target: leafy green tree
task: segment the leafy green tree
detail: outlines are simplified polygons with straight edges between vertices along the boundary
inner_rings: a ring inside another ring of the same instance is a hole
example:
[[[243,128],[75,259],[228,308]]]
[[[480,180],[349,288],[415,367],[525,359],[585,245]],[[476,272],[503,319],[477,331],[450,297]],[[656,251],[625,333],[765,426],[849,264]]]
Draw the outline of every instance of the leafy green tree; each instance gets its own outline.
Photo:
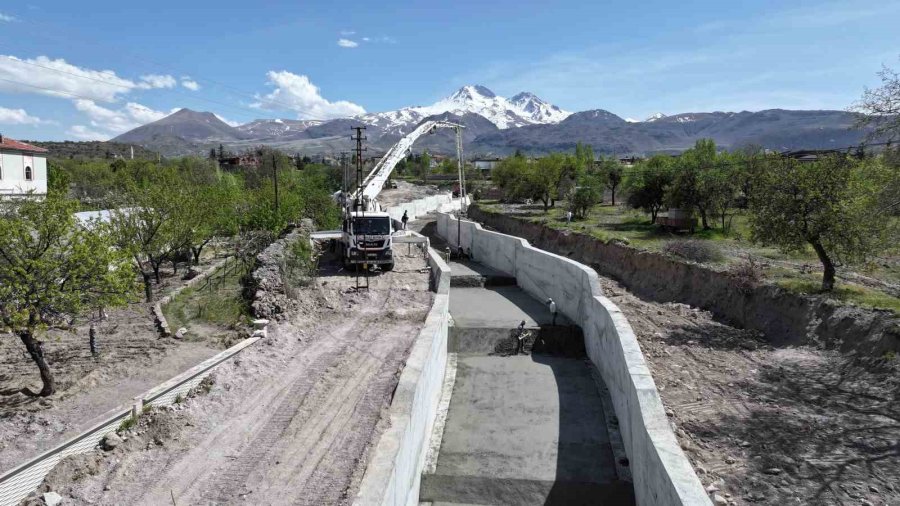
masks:
[[[718,161],[715,143],[710,139],[701,139],[696,142],[694,147],[686,151],[674,161],[674,178],[667,197],[668,203],[670,207],[696,210],[700,216],[703,228],[709,229],[709,218],[717,186],[714,184],[715,178],[709,176],[709,172],[716,169]]]
[[[624,185],[628,193],[627,204],[634,209],[640,209],[651,215],[651,222],[655,223],[659,212],[665,204],[666,197],[673,182],[672,161],[671,157],[664,155],[657,155],[638,165],[626,178]]]
[[[569,200],[571,204],[573,214],[579,218],[586,218],[590,210],[602,201],[603,189],[603,181],[596,175],[588,173],[582,176],[569,194]]]
[[[790,159],[774,160],[755,176],[750,203],[750,224],[753,239],[764,244],[772,244],[785,251],[799,251],[810,245],[823,265],[822,290],[829,291],[834,288],[837,263],[861,261],[885,244],[889,228],[877,217],[883,214],[879,204],[879,191],[893,175],[878,165],[872,165],[863,170],[860,163],[846,156],[833,156],[813,163],[803,163]]]
[[[605,167],[606,183],[606,187],[610,189],[611,193],[611,202],[614,207],[616,204],[616,192],[622,182],[624,177],[622,164],[617,160],[612,159],[609,164]]]
[[[124,205],[111,212],[110,222],[114,238],[119,249],[130,254],[134,267],[142,277],[147,303],[153,300],[151,277],[160,284],[160,267],[175,252],[187,248],[190,235],[185,232],[191,225],[184,216],[179,214],[181,201],[187,195],[177,187],[168,185],[154,185],[144,189],[132,188],[126,196]]]
[[[564,167],[568,157],[562,154],[556,153],[544,157],[528,165],[523,178],[521,191],[532,198],[541,200],[545,212],[554,205],[558,194],[561,180],[564,174]]]
[[[78,203],[52,194],[42,201],[21,202],[15,209],[8,209],[0,218],[0,326],[0,330],[17,335],[39,370],[43,385],[39,395],[48,396],[55,392],[55,382],[38,334],[47,328],[65,325],[85,310],[124,304],[134,279],[127,256],[114,247],[106,226],[96,222],[83,227],[73,215]]]

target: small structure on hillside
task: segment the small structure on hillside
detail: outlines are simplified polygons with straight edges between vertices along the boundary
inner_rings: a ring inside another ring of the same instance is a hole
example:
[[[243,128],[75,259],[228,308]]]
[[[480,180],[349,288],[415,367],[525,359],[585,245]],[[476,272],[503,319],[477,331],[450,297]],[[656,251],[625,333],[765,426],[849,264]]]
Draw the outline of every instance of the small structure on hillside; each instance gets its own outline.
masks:
[[[48,150],[9,138],[0,134],[0,198],[19,198],[31,195],[43,197],[47,194],[48,173],[47,166],[47,156]]]

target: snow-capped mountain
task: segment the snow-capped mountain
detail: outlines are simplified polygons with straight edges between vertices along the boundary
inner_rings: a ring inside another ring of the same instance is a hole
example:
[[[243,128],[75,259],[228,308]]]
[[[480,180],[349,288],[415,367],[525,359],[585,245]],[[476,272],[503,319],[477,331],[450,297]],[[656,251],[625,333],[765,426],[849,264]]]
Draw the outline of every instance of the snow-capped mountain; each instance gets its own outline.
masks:
[[[408,107],[393,111],[366,114],[358,117],[362,121],[375,125],[390,131],[405,131],[426,117],[446,113],[460,114],[473,113],[483,116],[501,129],[537,124],[551,124],[560,122],[571,114],[551,104],[528,92],[522,92],[509,99],[496,95],[489,89],[480,85],[469,85],[461,88],[451,95],[429,106]]]
[[[288,136],[302,132],[311,126],[319,125],[323,121],[315,120],[268,119],[258,119],[251,122],[234,127],[238,130],[245,133],[254,138],[264,138]]]
[[[666,115],[660,112],[658,112],[654,114],[645,119],[645,122],[653,122],[667,117]]]

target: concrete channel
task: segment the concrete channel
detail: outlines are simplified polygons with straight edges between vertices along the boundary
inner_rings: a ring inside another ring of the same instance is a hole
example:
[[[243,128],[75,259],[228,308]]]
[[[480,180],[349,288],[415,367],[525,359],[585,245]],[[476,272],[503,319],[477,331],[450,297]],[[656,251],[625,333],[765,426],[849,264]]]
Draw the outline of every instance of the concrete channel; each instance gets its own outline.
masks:
[[[445,422],[434,426],[439,433],[432,436],[435,467],[422,477],[419,504],[494,504],[525,505],[634,504],[633,486],[619,475],[604,406],[590,362],[586,361],[581,330],[561,314],[554,325],[548,307],[518,288],[513,277],[474,262],[451,262],[449,353],[457,353],[455,377]],[[525,321],[524,353],[516,354],[517,326]]]
[[[461,220],[440,208],[433,219],[421,219],[410,224],[412,229],[431,240],[427,255],[436,300],[403,370],[389,412],[390,425],[376,446],[353,504],[362,505],[543,505],[570,504],[709,505],[713,504],[674,436],[654,382],[630,324],[616,305],[604,296],[595,272],[585,265],[534,247],[523,239],[483,229],[478,223]],[[528,334],[523,353],[517,353],[517,329],[522,321]],[[449,263],[443,253],[461,248],[468,260]],[[555,325],[545,301],[552,296],[559,309]]]

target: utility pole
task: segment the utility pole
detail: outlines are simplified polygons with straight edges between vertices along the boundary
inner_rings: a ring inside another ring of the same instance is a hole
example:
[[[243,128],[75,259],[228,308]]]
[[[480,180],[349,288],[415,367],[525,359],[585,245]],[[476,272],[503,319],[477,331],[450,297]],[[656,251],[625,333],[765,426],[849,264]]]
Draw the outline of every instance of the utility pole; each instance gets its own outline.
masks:
[[[349,167],[347,163],[347,151],[340,151],[340,165],[342,173],[342,184],[341,188],[342,192],[347,193],[349,189]]]
[[[462,249],[461,238],[461,225],[462,219],[466,214],[466,194],[464,165],[463,154],[461,125],[455,125],[458,168],[459,190],[460,206],[458,214],[457,255],[461,256]]]
[[[367,149],[362,147],[362,142],[368,138],[362,136],[362,131],[366,129],[365,125],[360,127],[351,127],[355,132],[355,137],[351,135],[351,140],[356,140],[356,198],[354,204],[354,208],[360,212],[360,224],[365,223],[365,205],[362,186],[363,180],[363,153]],[[365,286],[360,285],[359,267],[356,270],[356,289],[358,293],[362,287],[369,289],[369,271],[367,263],[363,262],[362,267],[365,278]],[[353,232],[356,237],[357,244],[361,244],[363,237],[355,226]]]
[[[279,212],[279,198],[278,183],[277,160],[276,155],[273,151],[272,155],[273,171],[274,194],[275,202],[274,201],[276,214]]]

